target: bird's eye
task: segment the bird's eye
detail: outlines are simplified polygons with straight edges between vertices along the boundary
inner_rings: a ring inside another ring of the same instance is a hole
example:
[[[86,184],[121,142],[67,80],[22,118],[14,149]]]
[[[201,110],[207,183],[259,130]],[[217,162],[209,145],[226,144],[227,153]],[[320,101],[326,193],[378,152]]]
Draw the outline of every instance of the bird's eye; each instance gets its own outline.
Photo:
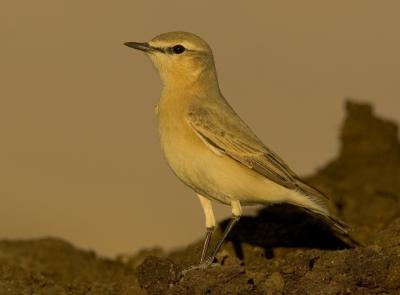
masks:
[[[172,47],[172,51],[176,54],[180,54],[184,52],[185,51],[185,47],[181,45],[176,45]]]

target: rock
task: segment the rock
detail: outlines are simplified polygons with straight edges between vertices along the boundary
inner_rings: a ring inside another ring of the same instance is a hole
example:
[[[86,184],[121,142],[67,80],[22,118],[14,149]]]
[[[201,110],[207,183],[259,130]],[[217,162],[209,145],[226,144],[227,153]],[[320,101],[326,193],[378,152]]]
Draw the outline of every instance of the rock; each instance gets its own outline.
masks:
[[[135,270],[119,262],[97,257],[94,252],[79,250],[61,239],[46,238],[35,240],[0,241],[0,294],[111,294],[144,294],[137,282]]]
[[[146,290],[149,295],[154,295],[163,294],[177,281],[178,275],[178,271],[175,265],[172,261],[168,259],[164,259],[154,256],[150,256],[144,260],[144,261],[138,268],[138,280],[141,287]]]
[[[282,294],[282,292],[284,288],[284,279],[282,275],[278,272],[274,272],[269,276],[265,282],[265,284],[266,294],[269,295]]]
[[[196,270],[189,272],[175,285],[165,294],[172,295],[184,295],[188,294],[199,295],[207,294],[224,295],[232,294],[253,295],[263,294],[257,288],[254,283],[254,280],[247,275],[243,267],[235,266],[224,266],[220,267],[212,267],[205,270]]]

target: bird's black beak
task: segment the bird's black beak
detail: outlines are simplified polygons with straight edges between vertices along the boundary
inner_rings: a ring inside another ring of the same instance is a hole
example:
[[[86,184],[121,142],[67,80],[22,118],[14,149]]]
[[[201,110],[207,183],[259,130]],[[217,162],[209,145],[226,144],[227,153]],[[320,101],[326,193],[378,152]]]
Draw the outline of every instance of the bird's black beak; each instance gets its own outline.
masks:
[[[127,42],[123,44],[125,45],[132,48],[146,52],[151,51],[153,48],[147,43],[131,42]]]

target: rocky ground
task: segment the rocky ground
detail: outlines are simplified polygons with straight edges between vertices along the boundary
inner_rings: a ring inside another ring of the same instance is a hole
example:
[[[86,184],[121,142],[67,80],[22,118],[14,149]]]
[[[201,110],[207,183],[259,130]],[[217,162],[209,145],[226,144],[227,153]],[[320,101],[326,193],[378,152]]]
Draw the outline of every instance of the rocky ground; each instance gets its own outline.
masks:
[[[338,157],[308,179],[310,183],[331,196],[333,210],[352,227],[352,236],[365,245],[352,248],[333,235],[330,230],[319,221],[294,207],[286,205],[271,206],[261,210],[257,217],[244,217],[233,231],[228,241],[216,259],[221,266],[188,272],[183,278],[179,276],[180,270],[197,262],[201,249],[201,240],[172,253],[166,253],[159,249],[143,251],[132,257],[122,257],[112,260],[97,257],[93,252],[82,251],[63,241],[55,239],[46,239],[26,241],[0,241],[0,294],[204,294],[400,294],[400,146],[396,124],[376,117],[369,105],[347,102],[347,116],[341,130],[341,149]],[[219,227],[226,227],[226,220]],[[219,231],[214,238],[218,238]]]

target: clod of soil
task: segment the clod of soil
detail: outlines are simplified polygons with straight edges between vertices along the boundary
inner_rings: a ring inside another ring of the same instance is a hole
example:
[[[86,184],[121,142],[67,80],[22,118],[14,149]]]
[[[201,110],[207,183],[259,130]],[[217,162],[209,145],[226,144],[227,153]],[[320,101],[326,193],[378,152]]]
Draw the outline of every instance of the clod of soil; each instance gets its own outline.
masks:
[[[376,117],[370,105],[348,102],[346,106],[347,116],[341,129],[341,146],[339,156],[306,180],[329,195],[332,201],[332,209],[353,228],[352,235],[366,246],[352,248],[332,234],[324,224],[296,208],[288,205],[274,205],[261,210],[257,217],[244,217],[235,228],[217,258],[218,266],[203,270],[193,270],[180,277],[181,270],[198,262],[202,244],[201,240],[178,251],[167,253],[159,249],[141,252],[134,256],[111,260],[97,257],[93,252],[81,251],[67,243],[56,239],[46,239],[27,241],[0,241],[0,294],[184,294],[400,294],[400,146],[397,127],[393,122]],[[226,226],[227,221],[222,221],[220,227]],[[212,242],[221,234],[219,230]]]

